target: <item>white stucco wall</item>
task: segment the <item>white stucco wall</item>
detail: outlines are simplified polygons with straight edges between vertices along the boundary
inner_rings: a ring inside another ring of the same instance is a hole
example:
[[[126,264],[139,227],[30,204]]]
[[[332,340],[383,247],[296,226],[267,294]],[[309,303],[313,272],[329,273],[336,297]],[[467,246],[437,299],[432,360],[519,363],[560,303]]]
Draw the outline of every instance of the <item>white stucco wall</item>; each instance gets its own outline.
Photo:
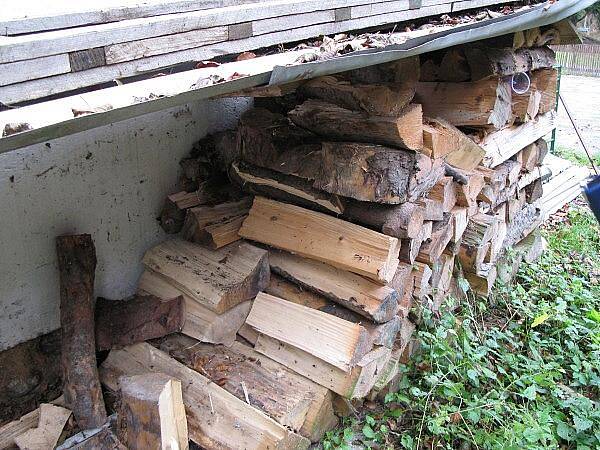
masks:
[[[91,233],[95,241],[98,263],[96,274],[96,295],[119,299],[132,293],[141,270],[140,260],[145,250],[165,237],[156,220],[166,196],[176,188],[180,159],[190,151],[192,144],[207,133],[235,126],[240,113],[249,105],[245,100],[214,100],[167,110],[21,149],[0,156],[0,351],[59,327],[59,292],[54,239],[58,235],[68,233]]]

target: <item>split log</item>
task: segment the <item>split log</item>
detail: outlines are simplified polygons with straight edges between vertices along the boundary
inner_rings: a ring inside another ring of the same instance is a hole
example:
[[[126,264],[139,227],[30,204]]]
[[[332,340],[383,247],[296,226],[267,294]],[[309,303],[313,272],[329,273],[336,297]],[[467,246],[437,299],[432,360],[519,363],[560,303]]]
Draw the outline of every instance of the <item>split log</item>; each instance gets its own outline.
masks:
[[[484,178],[479,172],[473,172],[465,175],[469,181],[465,184],[454,183],[457,198],[456,205],[464,207],[470,207],[477,206],[477,199],[484,186]]]
[[[256,196],[248,217],[244,222],[240,232],[243,237],[329,264],[348,271],[359,274],[383,284],[391,280],[398,264],[398,247],[399,243],[397,239],[320,213]],[[311,230],[311,238],[306,240],[305,235],[307,229]]]
[[[314,187],[327,192],[363,201],[392,204],[402,203],[414,195],[411,191],[411,181],[415,180],[418,171],[422,170],[427,173],[431,171],[431,160],[423,155],[410,151],[395,149],[373,144],[325,142],[322,147],[322,156],[321,167],[315,177]],[[426,166],[421,169],[419,162]]]
[[[138,285],[138,294],[150,294],[163,299],[173,298],[182,295],[185,305],[185,320],[181,332],[203,342],[230,345],[235,340],[237,332],[244,322],[251,308],[251,301],[245,301],[218,315],[189,296],[184,295],[161,276],[151,271],[145,270],[141,275]]]
[[[522,170],[526,172],[532,172],[536,167],[542,163],[544,159],[548,152],[548,147],[546,141],[543,139],[539,139],[526,147],[517,154],[518,158],[521,162],[522,166]]]
[[[424,209],[413,203],[407,202],[397,205],[386,205],[367,202],[348,201],[344,210],[344,218],[357,223],[374,229],[386,235],[398,238],[412,238],[418,236],[424,220]]]
[[[445,176],[440,179],[433,187],[429,193],[428,197],[441,203],[443,212],[446,213],[450,212],[455,205],[457,200],[456,195],[455,189],[452,177]]]
[[[306,307],[263,293],[258,293],[246,322],[260,333],[286,343],[306,352],[348,373],[372,348],[368,334],[364,327],[313,309]]]
[[[108,350],[115,347],[122,347],[147,340],[164,336],[168,334],[181,331],[185,321],[185,312],[183,296],[175,296],[165,300],[152,295],[147,296],[136,296],[132,299],[115,301],[102,298],[97,299],[95,311],[95,337],[97,350]]]
[[[238,233],[246,216],[238,216],[221,223],[218,223],[206,226],[201,232],[198,238],[197,242],[204,245],[209,248],[215,250],[237,241],[241,238]]]
[[[434,261],[438,260],[453,237],[454,228],[450,220],[450,214],[444,214],[443,220],[433,223],[432,228],[431,237],[421,245],[416,260],[420,262],[432,264]]]
[[[538,179],[533,182],[524,188],[526,196],[526,203],[533,203],[542,197],[543,193],[543,188],[541,179]]]
[[[420,60],[419,56],[414,56],[397,60],[392,62],[359,68],[348,72],[349,79],[354,83],[368,84],[389,83],[404,83],[410,86],[420,79]]]
[[[39,407],[39,419],[37,423],[37,427],[30,429],[14,438],[14,443],[20,450],[39,450],[54,449],[72,412],[65,408],[55,405],[43,403]]]
[[[242,160],[248,163],[289,175],[294,175],[307,179],[313,179],[320,169],[321,161],[321,145],[320,140],[316,135],[290,123],[287,117],[261,108],[254,108],[243,114],[238,127],[238,144],[240,148]]]
[[[432,272],[430,280],[431,287],[442,292],[448,292],[450,288],[450,284],[453,273],[455,256],[453,255],[442,254],[439,260],[434,262],[432,266]]]
[[[538,226],[542,219],[540,210],[534,205],[527,205],[518,213],[517,213],[514,219],[507,228],[506,236],[502,246],[505,249],[511,247],[528,235]]]
[[[161,373],[149,373],[141,375],[127,376],[119,378],[120,392],[119,412],[118,416],[119,426],[119,438],[130,450],[157,450],[171,448],[185,450],[189,449],[188,433],[186,417],[182,396],[182,387],[180,381]]]
[[[444,79],[444,81],[457,82],[464,82],[470,80],[471,74],[463,49],[454,48],[446,51],[440,63],[439,72]]]
[[[400,329],[401,321],[395,316],[385,323],[377,324],[371,322],[367,320],[362,316],[333,302],[327,298],[321,295],[311,291],[303,289],[299,286],[276,274],[272,274],[269,286],[265,290],[266,293],[283,299],[288,301],[321,311],[362,326],[366,329],[369,334],[371,342],[374,345],[392,348],[396,337]]]
[[[392,116],[376,116],[361,112],[353,111],[319,100],[307,100],[289,113],[289,118],[297,125],[324,137],[339,140],[383,144],[405,149],[418,150],[423,147],[422,121],[422,113],[421,106],[417,104],[409,104],[396,115]]]
[[[489,77],[502,77],[521,72],[528,72],[539,69],[548,68],[552,68],[556,62],[554,53],[549,47],[530,48],[532,49],[523,48],[515,50],[511,48],[490,48],[472,47],[465,49],[465,55],[470,68],[472,80],[480,80]]]
[[[255,349],[259,352],[315,382],[348,399],[359,398],[366,396],[376,381],[379,373],[383,370],[391,355],[391,349],[384,347],[380,347],[368,353],[348,372],[329,364],[311,354],[286,343],[260,333]]]
[[[425,221],[420,233],[416,238],[406,239],[402,239],[399,257],[402,262],[413,264],[416,260],[422,246],[425,241],[431,238],[433,229],[433,222],[429,221]]]
[[[235,306],[252,298],[268,284],[269,270],[267,252],[244,242],[231,244],[218,250],[209,250],[195,244],[178,239],[173,239],[162,243],[146,252],[142,261],[146,268],[159,274],[182,293],[192,298],[205,307],[218,314],[222,313]]]
[[[252,197],[245,197],[240,200],[231,202],[226,202],[211,206],[199,206],[188,209],[182,231],[182,234],[185,239],[200,243],[206,239],[206,228],[211,225],[227,222],[245,216],[249,210],[252,203]]]
[[[355,111],[364,111],[372,115],[389,116],[397,116],[408,103],[413,99],[415,92],[415,84],[404,83],[354,84],[336,78],[332,76],[325,76],[311,80],[302,85],[299,90],[300,95],[306,98],[314,98],[334,104],[343,108]]]
[[[512,102],[510,81],[501,79],[491,79],[474,82],[455,83],[445,82],[419,82],[417,88],[416,101],[422,105],[423,114],[428,117],[441,118],[456,126],[483,127],[491,126],[498,129],[502,128],[512,120]]]
[[[485,151],[470,138],[447,121],[439,118],[434,119],[430,118],[424,118],[424,148],[431,149],[431,157],[435,158],[444,157],[446,163],[456,168],[469,171],[474,169],[482,160],[485,155]]]
[[[421,300],[430,293],[431,288],[430,281],[432,275],[432,271],[430,267],[426,264],[416,262],[413,266],[412,272],[414,279],[414,285],[413,296],[416,298]]]
[[[465,273],[466,280],[468,281],[471,289],[476,293],[482,296],[489,296],[495,283],[497,275],[497,270],[495,265],[488,265],[484,271],[479,274],[469,273]]]
[[[507,230],[507,225],[504,219],[506,213],[504,209],[500,209],[496,215],[500,218],[495,235],[491,238],[489,249],[484,259],[484,262],[489,263],[496,264],[498,258],[500,257],[503,250],[503,242],[506,236]]]
[[[490,242],[477,246],[470,245],[462,243],[459,249],[458,256],[461,266],[465,273],[477,273],[482,271],[486,256],[488,253],[491,246]]]
[[[102,364],[100,370],[103,384],[113,391],[119,391],[119,381],[122,376],[142,375],[151,372],[160,372],[181,381],[188,426],[189,438],[203,448],[235,449],[244,448],[248,449],[275,448],[307,448],[309,444],[308,440],[290,431],[263,413],[237,398],[197,372],[176,361],[167,354],[146,343],[139,343],[121,350],[113,350]]]
[[[513,115],[522,122],[532,119],[539,114],[544,114],[555,109],[557,104],[558,73],[556,69],[544,69],[532,72],[531,77],[531,84],[529,92],[521,96],[517,95],[513,95]],[[529,98],[526,104],[524,103],[529,93]]]
[[[480,213],[471,217],[463,234],[462,239],[462,244],[478,247],[488,243],[495,234],[497,230],[498,218],[492,215]]]
[[[230,177],[246,191],[254,194],[273,198],[277,200],[328,213],[341,214],[345,209],[345,202],[338,195],[332,194],[315,189],[310,181],[297,177],[250,165],[246,163],[241,162],[231,165]]]
[[[382,286],[361,276],[337,268],[324,263],[303,258],[289,253],[277,251],[270,251],[269,261],[272,271],[292,281],[302,287],[318,293],[331,300],[367,318],[379,323],[387,322],[395,316],[397,309],[398,294],[395,290],[387,286]]]
[[[333,414],[331,393],[325,388],[294,372],[243,344],[235,342],[229,347],[203,344],[193,339],[180,335],[172,335],[162,340],[158,345],[161,350],[169,354],[183,364],[206,377],[239,399],[262,411],[282,425],[308,438],[313,442],[321,439],[324,432],[336,424],[337,420]]]
[[[94,324],[94,282],[96,263],[96,254],[92,239],[89,234],[60,236],[56,238],[56,246],[60,279],[61,362],[63,378],[63,390],[66,406],[72,411],[79,427],[83,429],[100,427],[106,420],[106,411],[98,375],[95,349]]]
[[[394,288],[398,294],[398,300],[399,304],[407,291],[412,291],[411,272],[412,274],[412,265],[407,263],[401,262],[398,267],[398,268],[394,277],[390,283],[390,287]],[[404,317],[403,312],[399,311],[398,315]]]
[[[483,163],[487,167],[495,167],[510,158],[528,145],[536,141],[552,131],[556,126],[556,116],[554,110],[544,114],[538,115],[536,119],[521,125],[509,127],[490,134],[485,137],[480,144],[486,152]]]
[[[438,221],[443,219],[443,205],[439,201],[432,199],[427,198],[419,199],[417,203],[422,210],[423,214],[424,221]]]
[[[235,196],[236,194],[235,190],[221,182],[217,182],[210,180],[201,184],[197,191],[191,192],[187,192],[183,191],[167,196],[162,210],[160,219],[161,225],[164,231],[170,234],[178,233],[182,228],[185,218],[187,209],[197,206],[207,204],[213,204],[223,202]]]
[[[461,241],[462,236],[466,228],[468,223],[467,208],[458,206],[453,208],[450,212],[451,217],[450,220],[452,224],[453,228],[453,234],[451,242],[457,243]]]

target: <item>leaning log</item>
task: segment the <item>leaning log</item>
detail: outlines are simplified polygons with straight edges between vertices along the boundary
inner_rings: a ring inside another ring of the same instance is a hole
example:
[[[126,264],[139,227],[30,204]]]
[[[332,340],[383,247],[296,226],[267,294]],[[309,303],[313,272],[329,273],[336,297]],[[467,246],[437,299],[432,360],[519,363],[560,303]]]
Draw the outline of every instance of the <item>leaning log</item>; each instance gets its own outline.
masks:
[[[61,361],[63,377],[63,390],[66,406],[72,411],[80,429],[98,428],[106,422],[107,416],[98,374],[95,350],[94,321],[94,283],[96,263],[95,248],[90,234],[58,236],[56,240],[60,285]]]

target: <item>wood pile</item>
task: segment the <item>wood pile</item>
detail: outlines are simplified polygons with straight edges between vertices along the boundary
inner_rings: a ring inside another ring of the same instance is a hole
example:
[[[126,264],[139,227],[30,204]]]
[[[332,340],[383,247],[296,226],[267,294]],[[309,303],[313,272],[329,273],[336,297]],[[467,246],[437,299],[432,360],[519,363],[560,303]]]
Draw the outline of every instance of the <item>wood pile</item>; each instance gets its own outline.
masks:
[[[414,347],[412,306],[440,311],[449,297],[464,299],[466,283],[478,295],[488,295],[498,277],[507,282],[516,272],[516,264],[508,265],[507,248],[519,248],[520,259],[534,259],[544,244],[535,232],[541,220],[542,180],[547,177],[542,164],[548,148],[542,137],[554,128],[555,80],[553,53],[546,47],[531,49],[497,49],[489,55],[472,49],[450,49],[442,59],[457,58],[451,66],[463,74],[459,82],[450,72],[438,71],[435,80],[425,78],[418,57],[307,81],[290,90],[274,90],[276,97],[258,91],[254,108],[244,113],[236,130],[215,135],[201,143],[192,157],[183,161],[182,192],[169,197],[163,213],[163,227],[194,243],[174,238],[147,252],[139,289],[145,294],[172,297],[182,294],[186,303],[208,309],[213,315],[195,328],[154,343],[158,348],[244,402],[308,442],[318,440],[336,421],[336,397],[352,401],[379,396],[398,385],[398,363],[407,361]],[[223,275],[223,282],[234,276],[225,266],[239,267],[235,260],[218,252],[243,247],[264,253],[270,273],[237,301],[252,304],[235,320],[221,318],[231,313],[235,300],[226,301],[203,277],[192,277],[195,271]],[[533,85],[526,94],[514,94],[509,79],[516,70],[529,72]],[[108,360],[121,372],[130,356],[113,352]],[[147,359],[160,350],[148,345],[131,350]],[[229,323],[227,339],[210,338]],[[301,396],[289,390],[302,380]],[[288,434],[272,433],[283,440],[291,439]],[[201,444],[208,437],[190,435]],[[233,185],[222,185],[226,173]],[[237,330],[238,342],[230,343]],[[509,59],[515,68],[506,69]],[[211,236],[227,236],[222,241]]]
[[[99,379],[108,391],[122,398],[117,421],[125,421],[126,434],[116,435],[133,448],[151,447],[165,438],[182,442],[184,434],[203,448],[307,448],[337,424],[349,404],[383,396],[399,386],[399,365],[408,361],[418,344],[413,334],[420,309],[429,308],[436,314],[466,298],[465,286],[478,295],[488,295],[497,279],[508,283],[522,260],[531,261],[543,251],[544,242],[535,231],[543,217],[549,169],[541,165],[549,149],[542,137],[554,128],[555,79],[553,53],[544,46],[527,50],[469,48],[449,49],[436,61],[413,58],[307,81],[274,98],[256,98],[255,107],[243,114],[237,129],[204,139],[182,163],[181,192],[168,196],[160,219],[164,230],[175,235],[145,252],[137,297],[127,303],[99,301],[96,310],[96,341],[81,360],[64,359],[69,371],[81,366],[96,389],[89,350],[113,348],[99,370]],[[96,393],[76,389],[64,392],[75,415],[97,426],[108,418],[102,408],[87,418],[74,401]],[[526,94],[514,94],[510,84],[511,74],[527,70],[533,83]],[[85,291],[79,292],[84,319],[91,320],[94,258]],[[567,193],[552,194],[551,202],[558,203]],[[507,249],[515,249],[518,258],[507,258]],[[562,177],[571,181],[575,175],[567,170]],[[135,325],[135,331],[125,330],[127,321]],[[143,441],[149,432],[154,444]],[[436,65],[435,77],[427,70]]]

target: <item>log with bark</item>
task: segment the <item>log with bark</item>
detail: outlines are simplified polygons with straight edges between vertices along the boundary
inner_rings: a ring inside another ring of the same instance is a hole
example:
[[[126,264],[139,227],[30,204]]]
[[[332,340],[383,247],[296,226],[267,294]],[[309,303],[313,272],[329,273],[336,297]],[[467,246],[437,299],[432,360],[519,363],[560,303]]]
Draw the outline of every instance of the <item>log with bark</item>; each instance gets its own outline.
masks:
[[[514,49],[508,48],[470,47],[465,49],[465,54],[471,73],[471,80],[480,80],[489,77],[502,77],[521,72],[529,72],[533,70],[548,68],[552,68],[556,63],[554,51],[547,47]]]
[[[288,115],[295,124],[326,138],[344,141],[375,143],[413,150],[420,150],[423,146],[422,122],[423,123],[421,106],[417,104],[410,104],[404,107],[396,116],[375,116],[362,112],[349,110],[323,101],[310,99],[295,108]]]
[[[106,411],[97,371],[94,315],[94,283],[96,263],[96,256],[94,244],[89,234],[60,236],[56,238],[60,284],[61,360],[65,405],[72,411],[79,427],[83,429],[99,427],[106,422]]]
[[[95,321],[96,327],[95,332],[96,346],[97,350],[106,350],[116,347],[122,347],[147,340],[164,336],[168,334],[181,331],[185,321],[185,312],[183,296],[174,297],[166,300],[151,295],[147,296],[136,296],[130,299],[122,300],[109,300],[102,298],[97,299],[95,311]]]

